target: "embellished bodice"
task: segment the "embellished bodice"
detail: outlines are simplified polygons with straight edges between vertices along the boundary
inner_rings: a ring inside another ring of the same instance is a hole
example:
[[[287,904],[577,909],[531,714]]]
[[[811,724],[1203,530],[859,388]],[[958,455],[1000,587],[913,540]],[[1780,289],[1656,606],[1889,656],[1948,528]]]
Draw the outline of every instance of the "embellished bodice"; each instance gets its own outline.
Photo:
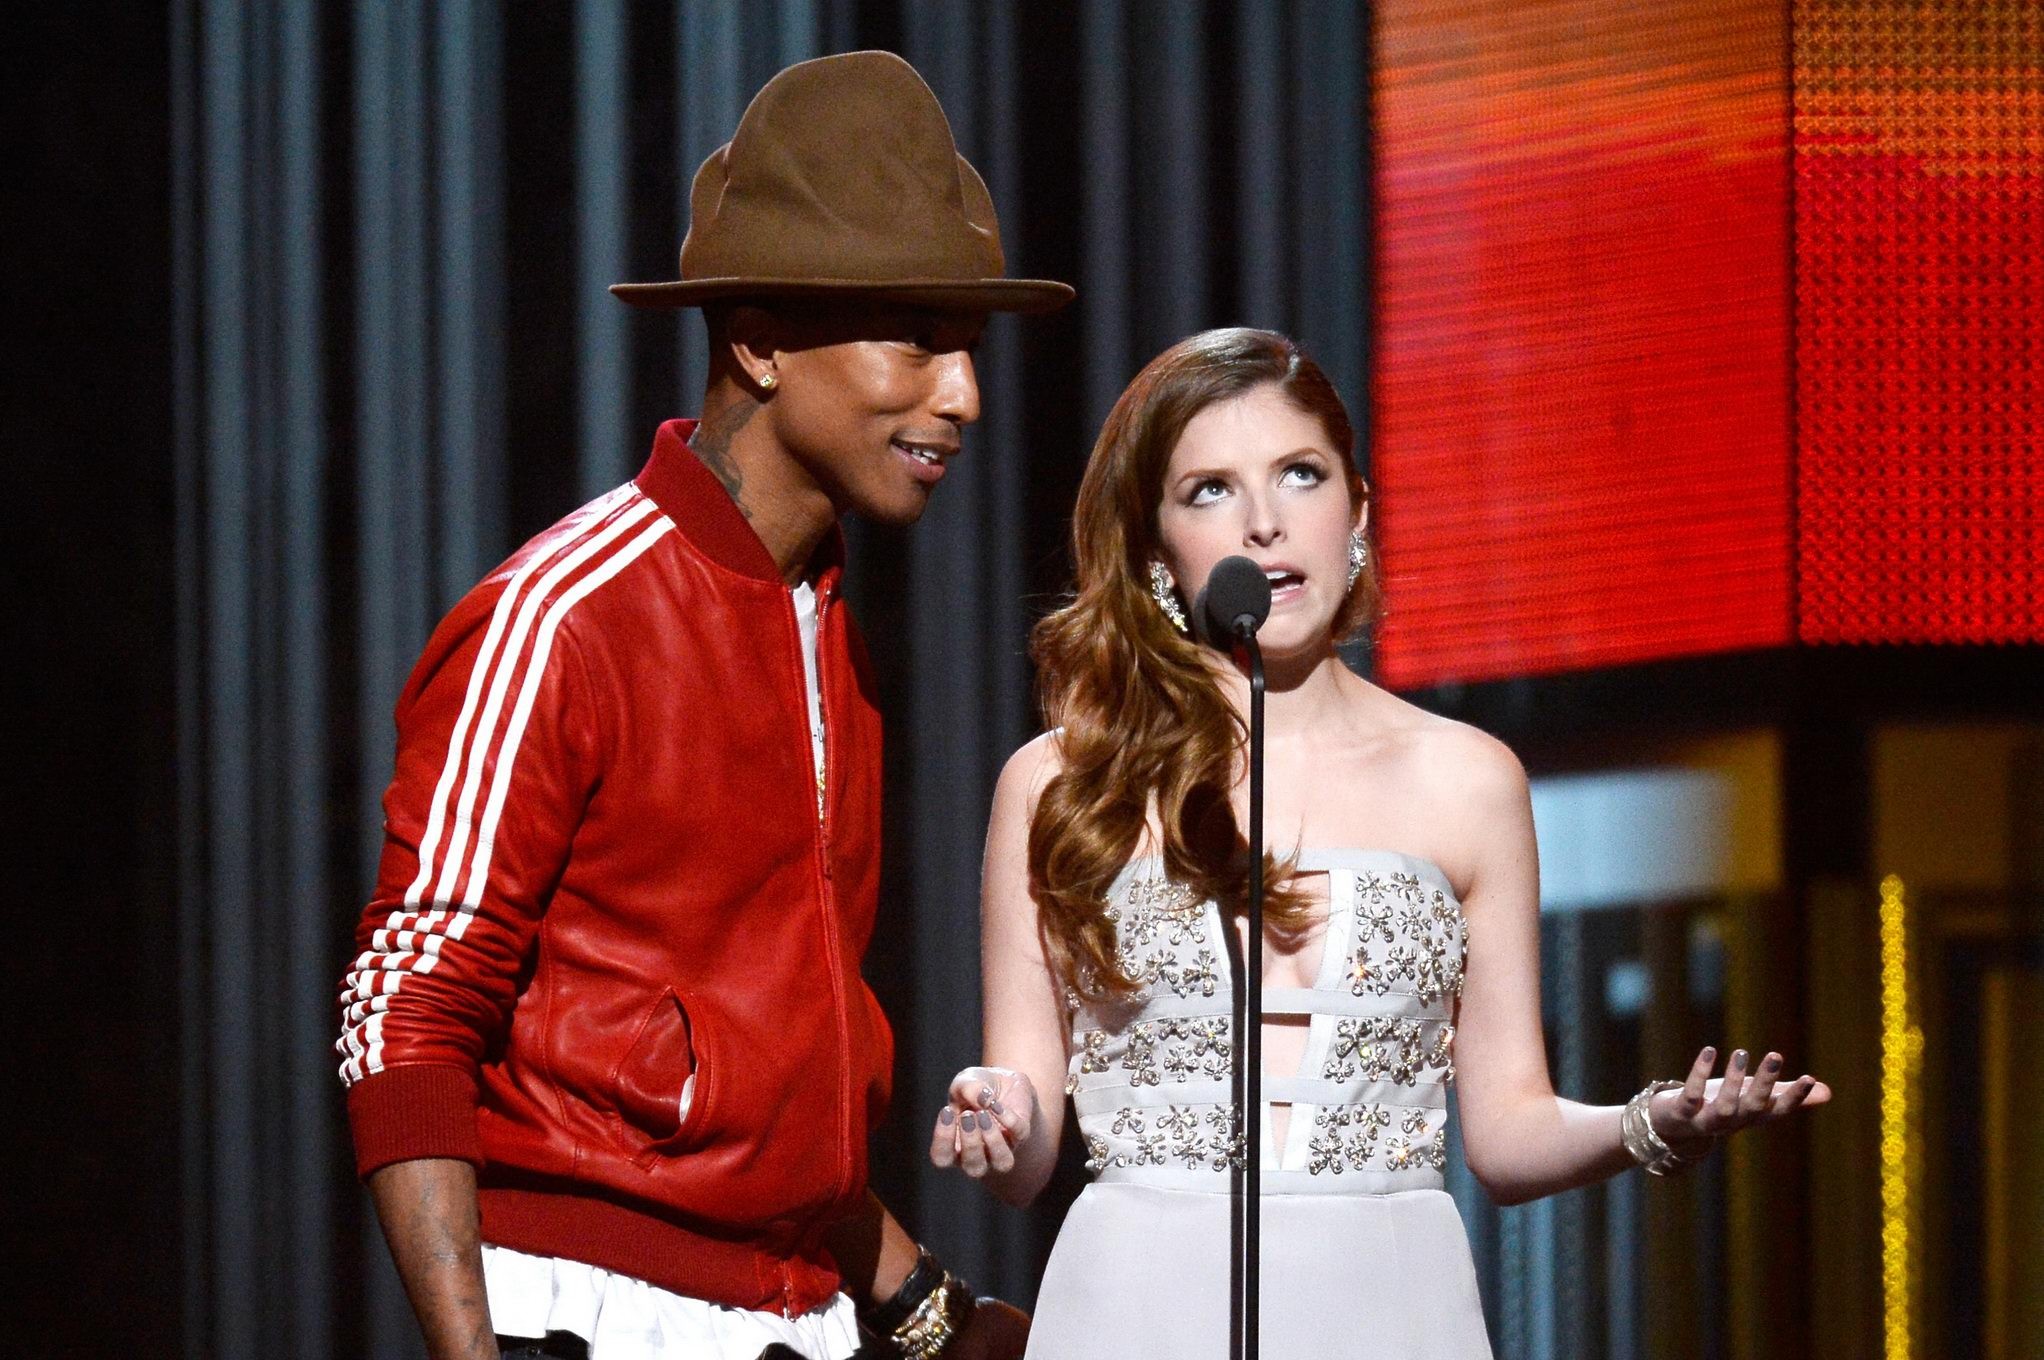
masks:
[[[1264,1014],[1308,1018],[1305,1052],[1296,1075],[1264,1075],[1262,1182],[1267,1193],[1335,1191],[1378,1193],[1440,1186],[1446,1159],[1446,1098],[1452,1078],[1453,1010],[1461,992],[1468,924],[1440,869],[1425,860],[1386,850],[1335,850],[1301,853],[1299,872],[1327,874],[1328,914],[1317,974],[1311,988],[1264,988]],[[1106,896],[1123,971],[1140,985],[1133,996],[1112,1002],[1068,997],[1072,1039],[1066,1091],[1073,1097],[1092,1170],[1101,1180],[1135,1180],[1225,1192],[1243,1149],[1241,1118],[1231,1096],[1238,1041],[1224,926],[1216,906],[1164,877],[1160,859],[1132,860]],[[1269,1106],[1291,1109],[1283,1147],[1270,1139]]]

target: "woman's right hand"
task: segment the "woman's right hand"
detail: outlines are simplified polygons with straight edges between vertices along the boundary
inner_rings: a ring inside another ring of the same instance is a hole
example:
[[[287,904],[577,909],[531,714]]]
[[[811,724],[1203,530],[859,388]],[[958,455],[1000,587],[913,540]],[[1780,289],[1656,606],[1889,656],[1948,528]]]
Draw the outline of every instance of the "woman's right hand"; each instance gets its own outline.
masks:
[[[943,1169],[956,1165],[974,1180],[1007,1173],[1015,1168],[1018,1150],[1027,1144],[1043,1118],[1033,1083],[1023,1073],[1000,1067],[976,1066],[963,1069],[951,1083],[948,1102],[936,1117],[930,1153],[933,1164]]]

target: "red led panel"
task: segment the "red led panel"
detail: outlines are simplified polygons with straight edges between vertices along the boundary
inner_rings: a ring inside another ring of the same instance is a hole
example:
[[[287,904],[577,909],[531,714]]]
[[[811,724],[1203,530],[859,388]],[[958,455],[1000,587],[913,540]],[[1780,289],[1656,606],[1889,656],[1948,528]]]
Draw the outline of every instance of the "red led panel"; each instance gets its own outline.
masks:
[[[1810,642],[1987,642],[2044,640],[2044,486],[2038,445],[2044,430],[2044,3],[2028,0],[1935,4],[1827,0],[1795,5],[1795,224],[1797,284],[1799,636]]]
[[[1596,0],[1381,0],[1377,10],[1378,330],[1373,395],[1379,544],[1389,605],[1376,654],[1378,677],[1404,688],[1784,643],[1791,639],[1787,11],[1781,0]]]

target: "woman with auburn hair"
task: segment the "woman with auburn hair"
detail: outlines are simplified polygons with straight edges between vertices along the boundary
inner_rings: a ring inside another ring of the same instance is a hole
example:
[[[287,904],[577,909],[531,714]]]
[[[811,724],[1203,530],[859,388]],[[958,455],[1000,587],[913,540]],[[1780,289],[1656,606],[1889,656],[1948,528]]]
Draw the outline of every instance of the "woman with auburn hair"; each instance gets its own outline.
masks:
[[[1015,753],[997,783],[983,882],[984,1063],[959,1073],[933,1129],[932,1160],[983,1180],[1007,1203],[1027,1204],[1050,1178],[1064,1128],[1059,1089],[1070,1095],[1095,1175],[1066,1218],[1039,1294],[1030,1356],[1222,1356],[1228,1345],[1231,1169],[1242,1158],[1242,1120],[1230,1097],[1236,1051],[1226,934],[1244,932],[1247,678],[1233,659],[1188,635],[1189,602],[1220,558],[1245,554],[1267,571],[1274,601],[1260,637],[1267,670],[1266,826],[1283,855],[1265,858],[1262,1346],[1271,1357],[1481,1357],[1490,1354],[1465,1232],[1443,1182],[1447,1086],[1457,1083],[1467,1163],[1495,1200],[1516,1204],[1644,1166],[1663,1174],[1704,1156],[1718,1136],[1826,1101],[1829,1089],[1807,1076],[1784,1082],[1781,1056],[1734,1053],[1721,1080],[1706,1047],[1682,1081],[1655,1082],[1625,1107],[1591,1107],[1556,1096],[1546,1066],[1539,1009],[1537,873],[1528,787],[1517,759],[1495,739],[1395,698],[1342,665],[1335,644],[1372,618],[1378,593],[1366,536],[1369,493],[1353,462],[1353,428],[1326,375],[1282,335],[1233,328],[1193,335],[1150,362],[1115,405],[1092,453],[1075,510],[1076,593],[1034,633],[1048,731]]]

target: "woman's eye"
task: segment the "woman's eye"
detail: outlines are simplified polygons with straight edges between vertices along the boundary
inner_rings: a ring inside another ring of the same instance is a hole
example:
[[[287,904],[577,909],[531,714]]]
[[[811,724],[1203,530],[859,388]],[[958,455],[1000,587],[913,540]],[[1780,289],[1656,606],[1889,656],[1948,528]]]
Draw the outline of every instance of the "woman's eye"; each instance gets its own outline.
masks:
[[[1286,468],[1281,476],[1281,485],[1293,485],[1308,486],[1317,485],[1326,480],[1326,474],[1319,468],[1311,464],[1299,463]]]
[[[1207,504],[1226,492],[1225,484],[1217,480],[1210,479],[1199,483],[1193,489],[1188,502],[1193,505]]]

